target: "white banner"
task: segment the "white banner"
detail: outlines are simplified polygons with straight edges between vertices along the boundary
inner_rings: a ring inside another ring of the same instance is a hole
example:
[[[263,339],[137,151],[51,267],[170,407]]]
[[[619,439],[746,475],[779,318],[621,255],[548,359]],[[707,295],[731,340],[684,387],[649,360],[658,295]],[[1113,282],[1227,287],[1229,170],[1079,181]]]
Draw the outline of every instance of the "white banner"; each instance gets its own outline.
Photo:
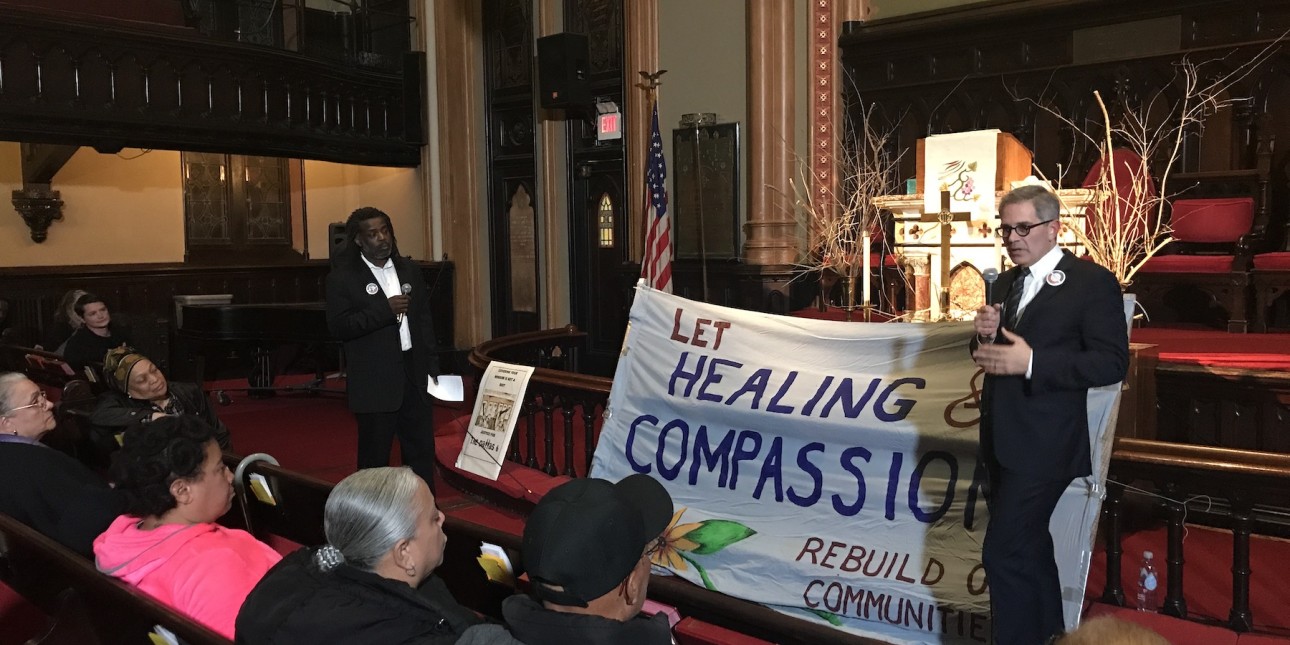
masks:
[[[989,632],[988,590],[979,557],[985,529],[984,468],[977,465],[979,374],[968,353],[971,324],[854,324],[775,316],[708,305],[638,287],[624,352],[617,367],[606,420],[596,450],[592,475],[617,480],[637,471],[659,479],[673,496],[677,511],[661,558],[673,572],[708,588],[897,643],[987,643]],[[1070,625],[1079,610],[1098,508],[1100,488],[1077,479],[1055,513],[1054,527]],[[1110,418],[1119,389],[1108,389],[1096,398],[1095,427],[1102,429]],[[1099,452],[1093,459],[1104,482],[1105,460]]]

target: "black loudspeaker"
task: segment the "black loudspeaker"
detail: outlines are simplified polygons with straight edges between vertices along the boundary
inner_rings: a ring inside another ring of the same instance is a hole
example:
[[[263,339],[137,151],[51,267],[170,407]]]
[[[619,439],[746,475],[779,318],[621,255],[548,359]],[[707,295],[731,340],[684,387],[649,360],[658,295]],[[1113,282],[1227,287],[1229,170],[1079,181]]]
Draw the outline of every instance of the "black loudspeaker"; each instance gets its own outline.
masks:
[[[537,39],[538,85],[541,107],[547,109],[581,107],[589,107],[592,99],[588,81],[588,41],[586,35],[566,32]]]
[[[329,260],[334,262],[337,258],[345,249],[345,224],[341,222],[333,222],[328,225],[329,253]]]

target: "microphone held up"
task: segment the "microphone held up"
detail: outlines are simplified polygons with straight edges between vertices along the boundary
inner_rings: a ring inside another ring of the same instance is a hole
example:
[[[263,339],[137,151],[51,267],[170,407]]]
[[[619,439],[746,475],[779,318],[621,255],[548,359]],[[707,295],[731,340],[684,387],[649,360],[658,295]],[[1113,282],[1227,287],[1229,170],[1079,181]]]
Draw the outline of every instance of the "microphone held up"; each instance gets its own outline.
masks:
[[[990,267],[982,271],[982,277],[985,284],[985,298],[986,304],[993,304],[992,290],[995,283],[998,278],[999,272],[995,267]]]
[[[401,286],[401,293],[406,296],[410,294],[412,290],[412,287],[410,283],[403,283]],[[401,324],[404,318],[404,314],[400,313],[397,317],[397,321]]]

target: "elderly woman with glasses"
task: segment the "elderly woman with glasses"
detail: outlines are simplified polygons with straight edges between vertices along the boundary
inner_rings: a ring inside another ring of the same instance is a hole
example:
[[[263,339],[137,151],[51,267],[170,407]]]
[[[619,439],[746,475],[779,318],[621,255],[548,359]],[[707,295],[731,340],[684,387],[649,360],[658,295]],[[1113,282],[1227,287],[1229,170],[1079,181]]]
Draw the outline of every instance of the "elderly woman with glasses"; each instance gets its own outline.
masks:
[[[95,408],[90,416],[90,422],[96,429],[116,435],[133,431],[156,420],[169,416],[186,415],[198,417],[211,426],[221,449],[226,451],[231,450],[230,434],[226,426],[217,416],[204,391],[195,383],[171,382],[153,362],[129,346],[109,350],[104,358],[103,371],[105,380],[110,389],[101,394]]]
[[[0,373],[0,511],[83,555],[90,556],[92,542],[122,510],[122,501],[104,480],[75,459],[41,443],[40,439],[55,427],[54,406],[39,386],[20,373]]]

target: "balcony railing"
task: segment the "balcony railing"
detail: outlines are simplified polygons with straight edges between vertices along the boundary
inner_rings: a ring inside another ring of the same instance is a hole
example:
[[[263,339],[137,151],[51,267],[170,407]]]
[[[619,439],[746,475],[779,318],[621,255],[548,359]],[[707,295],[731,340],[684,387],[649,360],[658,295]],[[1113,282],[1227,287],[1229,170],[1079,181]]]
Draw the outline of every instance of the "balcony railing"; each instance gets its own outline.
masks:
[[[297,52],[309,57],[369,67],[401,69],[404,54],[411,51],[411,36],[414,19],[410,14],[408,0],[328,0],[324,2],[296,0],[196,0],[185,3],[185,17],[190,25],[211,38]]]

